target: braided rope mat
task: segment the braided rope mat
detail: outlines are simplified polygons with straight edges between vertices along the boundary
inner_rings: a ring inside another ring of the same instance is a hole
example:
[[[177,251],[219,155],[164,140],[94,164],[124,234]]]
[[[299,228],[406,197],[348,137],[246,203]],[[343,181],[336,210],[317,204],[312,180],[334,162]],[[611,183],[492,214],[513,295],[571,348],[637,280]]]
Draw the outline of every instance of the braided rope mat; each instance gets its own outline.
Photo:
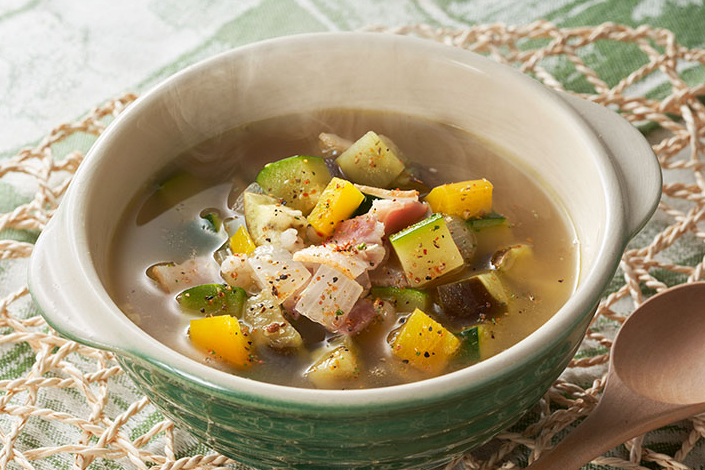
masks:
[[[705,84],[688,84],[685,72],[705,65],[705,50],[683,48],[670,31],[643,26],[635,29],[613,24],[590,27],[559,29],[547,22],[538,22],[527,26],[483,25],[460,30],[437,30],[424,25],[369,29],[419,36],[482,53],[531,75],[553,88],[565,89],[617,111],[634,124],[657,129],[648,134],[664,171],[663,197],[656,215],[625,252],[618,272],[600,305],[580,351],[538,405],[519,422],[482,448],[446,466],[472,469],[519,468],[534,460],[558,436],[593,410],[603,389],[611,341],[626,316],[648,296],[671,285],[702,279],[705,265],[705,232],[702,227],[705,216],[705,181],[701,159],[705,156],[705,108],[697,96],[705,94]],[[30,300],[22,269],[22,280],[0,288],[0,357],[21,358],[24,365],[0,376],[0,468],[112,468],[207,469],[236,465],[232,460],[214,453],[168,421],[133,386],[111,355],[61,338],[47,326]],[[51,217],[84,155],[77,148],[99,135],[110,121],[137,97],[129,93],[94,110],[82,121],[58,126],[38,145],[0,163],[0,182],[30,189],[29,201],[0,216],[0,268],[12,263],[24,268],[34,243],[7,234],[40,232]],[[632,469],[705,467],[705,414],[632,440],[590,464]],[[608,83],[591,65],[600,45],[623,46],[636,65],[616,83]],[[645,95],[639,85],[655,80],[662,84]],[[558,70],[569,81],[555,78]]]

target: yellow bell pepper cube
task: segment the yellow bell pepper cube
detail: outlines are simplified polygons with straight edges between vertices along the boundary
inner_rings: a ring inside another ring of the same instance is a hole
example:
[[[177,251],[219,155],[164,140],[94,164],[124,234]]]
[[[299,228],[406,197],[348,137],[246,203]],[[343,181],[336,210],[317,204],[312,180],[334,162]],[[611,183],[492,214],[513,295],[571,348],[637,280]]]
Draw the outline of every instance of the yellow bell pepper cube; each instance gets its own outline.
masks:
[[[393,354],[403,361],[418,369],[436,374],[441,372],[458,350],[461,343],[458,338],[433,319],[417,308],[408,318],[400,330],[392,345]]]
[[[313,228],[322,236],[330,236],[339,224],[350,217],[363,201],[364,195],[351,182],[338,178],[333,178],[326,187],[320,197],[315,207],[309,215],[307,219]]]
[[[250,254],[255,250],[256,246],[246,229],[245,226],[240,226],[234,234],[230,237],[229,242],[232,253],[237,254]]]
[[[455,215],[467,219],[492,211],[492,193],[493,187],[491,183],[485,179],[481,179],[441,185],[433,188],[425,198],[434,212],[438,212],[449,215]]]
[[[237,319],[228,315],[223,315],[191,320],[189,332],[190,337],[194,344],[225,360],[236,368],[246,368],[251,365],[252,359],[248,337],[241,329]]]

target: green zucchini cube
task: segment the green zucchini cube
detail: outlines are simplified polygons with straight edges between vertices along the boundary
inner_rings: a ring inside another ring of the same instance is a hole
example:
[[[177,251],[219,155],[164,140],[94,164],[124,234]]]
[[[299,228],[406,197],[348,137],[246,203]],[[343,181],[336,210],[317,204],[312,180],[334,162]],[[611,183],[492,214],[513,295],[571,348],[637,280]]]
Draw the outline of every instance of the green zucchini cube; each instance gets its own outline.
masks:
[[[263,189],[265,193],[286,202],[287,206],[299,210],[306,216],[317,203],[321,193],[332,178],[323,158],[319,157],[297,155],[266,164],[256,177],[256,181]]]
[[[484,351],[486,348],[485,343],[488,332],[485,326],[481,324],[467,328],[456,334],[457,337],[462,341],[456,357],[465,363],[472,362],[478,362],[487,357],[487,353]]]
[[[437,290],[439,301],[445,314],[452,318],[456,318],[476,320],[499,315],[505,312],[508,299],[504,286],[495,273],[484,273],[458,281],[438,286]]]
[[[247,296],[243,288],[236,287],[232,287],[226,284],[204,284],[189,288],[183,291],[176,296],[176,300],[184,311],[192,313],[199,313],[205,315],[222,315],[227,314],[237,317],[241,316]]]
[[[397,312],[412,312],[417,309],[424,311],[428,311],[431,305],[430,295],[426,291],[410,288],[389,287],[381,286],[373,286],[370,291],[371,298],[380,299],[392,302]]]
[[[405,169],[405,165],[395,153],[394,146],[372,131],[369,131],[354,143],[337,158],[336,162],[349,180],[355,183],[386,189]]]
[[[445,274],[463,266],[464,262],[462,256],[451,235],[442,214],[433,214],[433,215],[390,236],[390,241],[400,261],[406,277],[412,287],[422,286]]]

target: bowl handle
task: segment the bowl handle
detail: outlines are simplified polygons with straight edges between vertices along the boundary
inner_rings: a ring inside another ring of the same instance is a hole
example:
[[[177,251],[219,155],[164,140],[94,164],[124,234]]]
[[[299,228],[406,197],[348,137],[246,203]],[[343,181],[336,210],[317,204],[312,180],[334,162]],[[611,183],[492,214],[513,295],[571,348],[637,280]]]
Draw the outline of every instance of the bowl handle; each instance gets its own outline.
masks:
[[[611,160],[620,183],[623,197],[625,218],[629,235],[633,237],[646,223],[656,209],[660,199],[662,187],[662,177],[660,165],[650,145],[642,134],[630,123],[616,113],[602,106],[563,92],[557,92],[560,97],[579,114],[594,131]]]
[[[50,326],[65,337],[83,344],[116,352],[122,350],[121,345],[129,344],[121,332],[124,328],[116,326],[121,321],[113,314],[93,314],[110,310],[110,301],[92,287],[89,274],[82,266],[78,258],[87,253],[77,253],[74,244],[68,239],[72,236],[66,229],[64,207],[60,206],[38,239],[31,256],[28,271],[28,282],[30,293],[41,310],[42,315]]]

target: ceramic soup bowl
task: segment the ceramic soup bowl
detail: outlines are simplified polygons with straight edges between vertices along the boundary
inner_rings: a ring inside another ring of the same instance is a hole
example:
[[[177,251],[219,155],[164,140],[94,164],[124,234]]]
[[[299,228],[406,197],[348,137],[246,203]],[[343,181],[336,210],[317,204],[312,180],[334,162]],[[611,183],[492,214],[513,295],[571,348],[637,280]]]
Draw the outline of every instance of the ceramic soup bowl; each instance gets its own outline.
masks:
[[[605,108],[548,89],[516,71],[469,52],[425,40],[373,33],[327,33],[281,38],[237,48],[183,70],[144,95],[112,123],[92,148],[50,224],[39,238],[30,264],[30,290],[49,324],[65,336],[85,344],[115,352],[121,365],[145,394],[173,421],[219,452],[256,468],[398,468],[429,467],[447,461],[481,444],[511,424],[536,403],[573,357],[603,292],[614,273],[627,242],[650,218],[660,197],[661,171],[649,145],[631,125]],[[542,181],[568,213],[579,239],[580,270],[576,290],[562,308],[537,331],[505,351],[471,367],[439,377],[410,384],[363,390],[312,390],[268,384],[231,375],[199,363],[157,342],[134,324],[118,308],[106,289],[109,245],[120,216],[132,198],[158,170],[187,147],[240,125],[270,117],[331,108],[347,108],[404,113],[453,124],[497,143]]]

